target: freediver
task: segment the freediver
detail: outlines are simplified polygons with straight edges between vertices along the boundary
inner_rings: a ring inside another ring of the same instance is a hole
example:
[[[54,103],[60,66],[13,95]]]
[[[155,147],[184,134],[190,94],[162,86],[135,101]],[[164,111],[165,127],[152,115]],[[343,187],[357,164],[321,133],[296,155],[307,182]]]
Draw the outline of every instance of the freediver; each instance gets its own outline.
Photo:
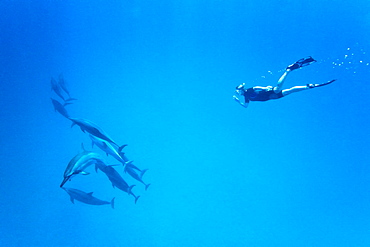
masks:
[[[277,83],[276,87],[270,86],[263,87],[261,86],[256,86],[249,88],[245,89],[245,83],[242,84],[236,87],[236,94],[241,95],[239,96],[244,96],[244,103],[240,101],[238,97],[234,95],[233,97],[235,101],[237,101],[241,105],[246,108],[248,107],[250,101],[267,101],[273,99],[278,99],[286,96],[292,93],[303,91],[305,90],[323,86],[330,84],[336,80],[336,79],[320,84],[307,84],[304,86],[295,86],[288,89],[282,89],[285,80],[288,74],[292,71],[309,65],[317,61],[310,56],[309,57],[303,58],[292,64],[287,67],[284,73],[280,78]]]

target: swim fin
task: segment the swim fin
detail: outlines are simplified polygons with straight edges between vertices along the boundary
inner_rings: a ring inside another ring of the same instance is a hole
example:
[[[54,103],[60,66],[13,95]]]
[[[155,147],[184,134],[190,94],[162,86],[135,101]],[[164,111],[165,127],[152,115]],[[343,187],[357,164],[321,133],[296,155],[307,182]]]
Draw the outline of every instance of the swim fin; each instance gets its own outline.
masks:
[[[296,62],[293,64],[288,66],[286,69],[291,71],[296,69],[300,69],[299,68],[307,66],[317,61],[310,56],[305,58],[300,59]]]
[[[319,84],[307,84],[307,87],[312,88],[324,86],[330,84],[335,81],[337,80],[335,79],[332,80],[325,83]]]

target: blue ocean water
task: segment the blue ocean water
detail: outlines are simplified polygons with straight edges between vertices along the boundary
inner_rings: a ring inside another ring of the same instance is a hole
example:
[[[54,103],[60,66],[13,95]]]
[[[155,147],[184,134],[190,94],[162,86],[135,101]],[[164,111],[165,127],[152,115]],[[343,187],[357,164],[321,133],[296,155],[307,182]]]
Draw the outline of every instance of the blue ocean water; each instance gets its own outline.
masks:
[[[0,232],[1,246],[332,246],[370,246],[370,178],[369,137],[370,5],[369,1],[264,1],[137,1],[60,1],[15,1],[5,0],[0,3],[0,100],[1,168],[0,185]],[[149,169],[142,178],[151,185],[146,192],[144,186],[124,173],[121,167],[115,167],[130,184],[137,184],[132,191],[141,196],[136,205],[132,197],[112,186],[104,174],[90,167],[88,176],[77,175],[67,184],[109,202],[115,196],[115,210],[108,205],[92,206],[77,201],[72,205],[68,195],[59,187],[68,162],[81,151],[81,142],[87,149],[101,153],[108,164],[118,163],[111,157],[105,157],[96,147],[92,148],[90,139],[67,119],[54,111],[50,97],[60,100],[50,89],[50,77],[57,78],[62,73],[73,98],[79,99],[66,107],[72,117],[88,119],[96,123],[120,144],[129,144],[124,149],[125,154],[141,168]],[[231,99],[236,86],[244,82],[249,86],[275,85],[285,67],[298,59],[310,55],[319,62],[291,73],[284,84],[286,88],[338,79],[331,85],[290,95],[282,99],[265,102],[252,102],[246,110]]]

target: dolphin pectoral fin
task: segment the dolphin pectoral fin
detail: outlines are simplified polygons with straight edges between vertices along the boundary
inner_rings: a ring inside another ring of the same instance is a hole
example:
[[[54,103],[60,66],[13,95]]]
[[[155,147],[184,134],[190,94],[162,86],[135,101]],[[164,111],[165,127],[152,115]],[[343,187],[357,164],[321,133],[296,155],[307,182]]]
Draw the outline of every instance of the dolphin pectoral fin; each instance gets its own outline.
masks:
[[[70,198],[70,199],[73,204],[74,204],[74,199],[71,195]]]
[[[91,173],[83,171],[79,173],[82,175],[89,175]]]
[[[112,209],[114,209],[115,197],[111,200],[111,204],[110,202]]]
[[[142,179],[143,176],[148,169],[143,169],[145,170],[142,170],[140,175],[140,179]]]
[[[137,185],[133,185],[129,187],[127,192],[128,192],[129,195],[132,194],[132,188],[136,186]]]

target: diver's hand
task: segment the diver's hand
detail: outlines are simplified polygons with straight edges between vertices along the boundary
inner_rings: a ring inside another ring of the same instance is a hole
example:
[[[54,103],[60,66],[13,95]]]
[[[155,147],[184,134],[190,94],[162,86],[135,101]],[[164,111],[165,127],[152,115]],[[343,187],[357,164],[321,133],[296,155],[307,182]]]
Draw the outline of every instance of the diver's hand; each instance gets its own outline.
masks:
[[[239,99],[234,95],[233,94],[233,99],[240,104],[241,103]]]
[[[240,101],[234,94],[233,99],[237,102],[242,106],[246,108],[248,107],[248,104],[245,104],[241,102]]]

